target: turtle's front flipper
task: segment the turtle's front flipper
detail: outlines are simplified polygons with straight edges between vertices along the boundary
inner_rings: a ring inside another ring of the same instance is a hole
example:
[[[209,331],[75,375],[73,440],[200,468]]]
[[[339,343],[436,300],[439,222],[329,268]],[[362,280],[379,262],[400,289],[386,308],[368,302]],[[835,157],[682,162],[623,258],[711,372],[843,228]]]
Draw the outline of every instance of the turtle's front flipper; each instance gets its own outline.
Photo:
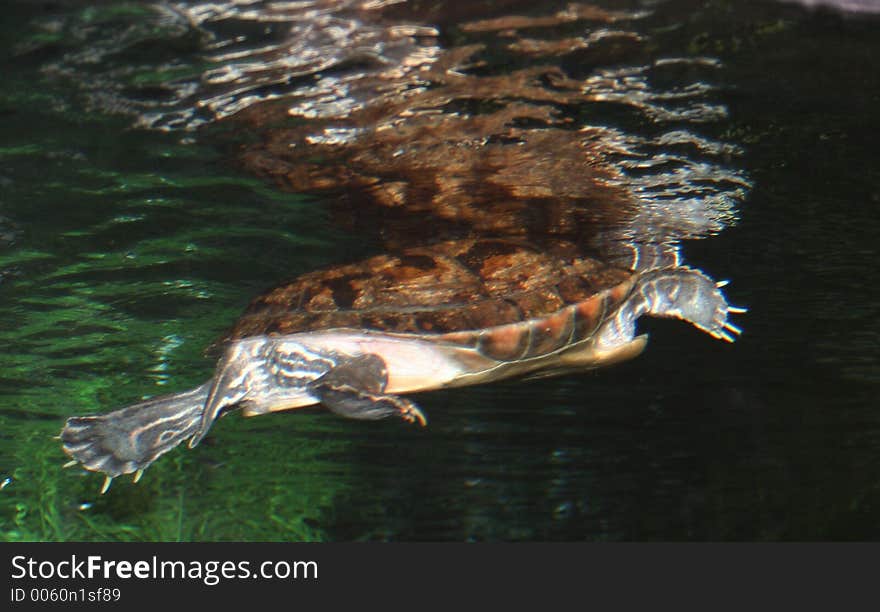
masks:
[[[193,435],[197,430],[210,385],[206,384],[189,391],[154,398],[116,411],[101,415],[69,418],[60,435],[65,453],[88,470],[105,473],[110,478],[125,474],[143,471],[156,459]]]
[[[397,416],[411,423],[419,422],[424,427],[427,421],[424,415],[415,403],[402,397],[382,393],[387,385],[387,373],[384,362],[379,356],[369,354],[342,360],[327,373],[310,384],[310,391],[332,412],[348,418],[367,420],[376,420],[393,416]]]

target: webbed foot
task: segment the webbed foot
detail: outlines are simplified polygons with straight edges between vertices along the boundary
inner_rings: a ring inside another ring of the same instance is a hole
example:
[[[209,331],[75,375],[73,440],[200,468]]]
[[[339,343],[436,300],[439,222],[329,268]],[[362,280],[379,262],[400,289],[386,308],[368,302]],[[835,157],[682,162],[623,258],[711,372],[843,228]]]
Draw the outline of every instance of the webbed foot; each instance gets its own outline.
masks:
[[[630,295],[614,316],[603,325],[597,339],[597,346],[611,349],[625,345],[635,337],[635,321],[644,314],[681,319],[716,338],[732,343],[743,331],[729,320],[729,315],[743,313],[747,310],[729,305],[721,290],[728,282],[715,282],[700,270],[681,266],[648,271],[641,274]]]
[[[106,474],[108,478],[101,492],[106,492],[111,478],[124,474],[135,473],[135,481],[139,480],[143,471],[158,458],[192,436],[197,429],[208,391],[208,384],[189,391],[158,397],[112,412],[102,415],[69,418],[60,434],[64,452],[85,469]]]
[[[732,343],[743,331],[729,320],[729,314],[744,313],[747,309],[732,307],[720,289],[727,285],[728,281],[715,282],[700,270],[684,267],[646,272],[636,288],[645,301],[647,313],[656,316],[682,319],[714,337]]]

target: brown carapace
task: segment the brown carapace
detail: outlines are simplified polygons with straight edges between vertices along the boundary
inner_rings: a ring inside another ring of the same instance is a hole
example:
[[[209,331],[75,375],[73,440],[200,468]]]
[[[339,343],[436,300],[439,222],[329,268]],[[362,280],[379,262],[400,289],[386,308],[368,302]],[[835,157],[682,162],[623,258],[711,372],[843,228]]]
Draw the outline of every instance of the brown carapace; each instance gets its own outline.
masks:
[[[468,239],[409,249],[397,254],[379,255],[360,262],[305,274],[294,280],[280,285],[253,299],[228,335],[227,341],[265,334],[287,334],[338,328],[349,328],[413,334],[443,334],[493,328],[506,324],[550,319],[569,305],[582,304],[581,325],[592,331],[604,313],[604,307],[590,305],[597,297],[623,293],[632,272],[580,255],[573,244],[556,240],[538,247],[524,241],[500,239]],[[508,355],[509,360],[523,355]]]

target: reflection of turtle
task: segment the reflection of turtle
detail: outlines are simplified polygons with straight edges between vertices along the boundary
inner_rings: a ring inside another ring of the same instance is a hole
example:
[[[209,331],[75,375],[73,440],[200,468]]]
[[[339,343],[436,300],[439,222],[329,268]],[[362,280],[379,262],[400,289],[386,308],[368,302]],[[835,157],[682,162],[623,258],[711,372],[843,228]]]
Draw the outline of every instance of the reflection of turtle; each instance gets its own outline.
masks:
[[[213,379],[195,389],[146,401],[105,415],[69,418],[61,434],[65,452],[87,469],[107,473],[106,489],[112,476],[144,470],[154,460],[186,439],[195,447],[219,415],[239,406],[246,417],[321,403],[335,413],[358,419],[379,419],[394,415],[424,425],[425,417],[413,402],[397,394],[448,387],[471,385],[521,375],[546,376],[582,370],[633,357],[645,347],[646,336],[635,336],[634,321],[642,314],[680,318],[719,338],[730,341],[740,331],[726,319],[733,311],[714,282],[697,270],[677,266],[632,273],[580,255],[572,244],[559,242],[537,248],[518,241],[484,239],[448,242],[309,273],[256,298],[232,329]]]

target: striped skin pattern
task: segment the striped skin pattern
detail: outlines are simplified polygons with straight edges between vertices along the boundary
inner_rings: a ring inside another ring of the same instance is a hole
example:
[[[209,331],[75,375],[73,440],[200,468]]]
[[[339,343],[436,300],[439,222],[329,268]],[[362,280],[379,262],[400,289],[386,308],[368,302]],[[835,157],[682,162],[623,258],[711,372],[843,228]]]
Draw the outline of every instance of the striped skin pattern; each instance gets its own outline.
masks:
[[[107,414],[69,418],[60,436],[64,452],[74,459],[66,465],[80,464],[87,470],[106,473],[110,478],[123,474],[135,473],[135,482],[151,463],[192,436],[200,421],[210,386],[210,382],[185,392],[156,397]],[[105,481],[104,493],[109,483]]]
[[[329,372],[340,362],[339,355],[332,351],[316,352],[296,342],[287,342],[266,338],[259,338],[237,342],[231,345],[219,366],[206,400],[199,422],[197,434],[190,439],[189,446],[194,448],[204,436],[214,421],[222,415],[223,411],[243,402],[250,404],[283,405],[291,401],[290,396],[301,399],[306,404],[317,403],[317,398],[309,392],[309,385]]]

